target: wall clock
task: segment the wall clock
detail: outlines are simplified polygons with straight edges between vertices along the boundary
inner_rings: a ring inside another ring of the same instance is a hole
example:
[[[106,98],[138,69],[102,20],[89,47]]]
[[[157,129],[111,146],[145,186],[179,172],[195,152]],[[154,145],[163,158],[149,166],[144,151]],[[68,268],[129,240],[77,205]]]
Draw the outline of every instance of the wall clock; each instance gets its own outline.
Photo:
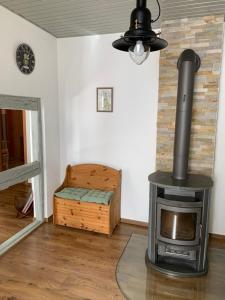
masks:
[[[23,74],[29,74],[33,72],[35,65],[35,57],[33,52],[30,46],[24,43],[19,45],[16,51],[16,59],[17,65],[20,70]]]

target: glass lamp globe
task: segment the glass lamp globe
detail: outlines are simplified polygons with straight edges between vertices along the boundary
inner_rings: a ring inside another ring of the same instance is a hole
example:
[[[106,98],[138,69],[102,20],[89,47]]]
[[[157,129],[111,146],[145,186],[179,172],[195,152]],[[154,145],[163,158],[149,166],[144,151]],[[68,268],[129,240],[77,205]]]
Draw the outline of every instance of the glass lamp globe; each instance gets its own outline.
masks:
[[[137,65],[141,65],[148,57],[150,53],[150,47],[144,47],[143,42],[139,40],[138,39],[135,46],[130,46],[129,49],[129,54],[131,58]]]

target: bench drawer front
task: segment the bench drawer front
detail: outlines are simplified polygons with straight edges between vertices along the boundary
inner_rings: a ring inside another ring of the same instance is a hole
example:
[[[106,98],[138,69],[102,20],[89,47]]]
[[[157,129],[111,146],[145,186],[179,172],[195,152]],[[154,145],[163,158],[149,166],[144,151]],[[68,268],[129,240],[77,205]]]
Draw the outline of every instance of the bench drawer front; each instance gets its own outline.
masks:
[[[66,199],[62,199],[55,197],[54,210],[54,223],[60,225],[92,231],[104,233],[109,234],[110,232],[109,220],[110,216],[109,217],[110,206],[93,203],[84,202],[67,200]]]

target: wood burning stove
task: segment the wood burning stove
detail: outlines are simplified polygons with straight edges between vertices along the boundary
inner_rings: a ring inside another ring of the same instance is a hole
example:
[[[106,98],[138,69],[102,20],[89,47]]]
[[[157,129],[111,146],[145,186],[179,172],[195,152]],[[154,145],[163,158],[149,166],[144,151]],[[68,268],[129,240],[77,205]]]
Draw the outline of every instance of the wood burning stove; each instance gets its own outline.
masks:
[[[208,220],[209,216],[209,205],[211,190],[213,183],[210,177],[201,175],[187,174],[191,125],[193,92],[194,84],[194,75],[198,70],[200,66],[200,58],[193,50],[189,49],[183,52],[178,61],[179,74],[175,136],[173,173],[157,171],[149,176],[150,186],[149,236],[148,247],[146,254],[146,262],[158,270],[169,275],[180,276],[197,276],[205,274],[207,269]]]
[[[178,181],[173,178],[170,173],[157,171],[149,176],[150,186],[150,193],[149,238],[148,249],[146,255],[146,259],[153,267],[162,272],[167,274],[181,276],[194,276],[201,275],[207,272],[207,254],[208,232],[208,217],[210,194],[211,188],[213,184],[209,177],[201,175],[191,175],[184,181]]]

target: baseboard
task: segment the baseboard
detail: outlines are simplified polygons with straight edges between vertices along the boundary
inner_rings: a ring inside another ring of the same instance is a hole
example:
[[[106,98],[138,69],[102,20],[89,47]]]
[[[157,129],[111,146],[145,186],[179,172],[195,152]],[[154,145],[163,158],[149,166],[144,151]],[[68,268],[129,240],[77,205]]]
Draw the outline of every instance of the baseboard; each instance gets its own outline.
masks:
[[[49,216],[48,218],[44,218],[44,221],[47,223],[52,223],[53,221],[53,215]]]
[[[146,222],[139,221],[128,219],[121,218],[121,223],[127,224],[134,225],[142,227],[146,227],[146,228],[148,227],[148,223]]]
[[[209,236],[209,245],[211,248],[224,249],[225,251],[225,235],[214,234],[210,233]],[[138,226],[147,228],[148,227],[148,223],[146,222],[139,221],[128,219],[121,218],[121,223]]]
[[[225,249],[225,235],[214,234],[210,233],[209,236],[209,246],[213,248],[224,249]],[[148,228],[148,224],[147,222],[139,221],[134,220],[130,219],[121,218],[120,222],[125,224],[134,225],[136,226]],[[49,216],[51,217],[45,218],[45,222],[50,223],[54,222],[53,221],[53,215]]]
[[[213,248],[222,249],[224,249],[225,251],[225,237],[224,235],[214,234],[210,233],[209,236],[209,246]]]

